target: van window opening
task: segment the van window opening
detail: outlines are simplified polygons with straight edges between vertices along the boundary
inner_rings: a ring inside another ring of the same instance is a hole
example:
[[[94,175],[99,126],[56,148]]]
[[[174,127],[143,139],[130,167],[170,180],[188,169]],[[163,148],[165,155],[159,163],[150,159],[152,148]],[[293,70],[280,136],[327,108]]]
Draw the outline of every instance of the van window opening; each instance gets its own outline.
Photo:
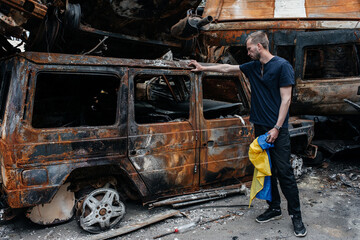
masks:
[[[189,119],[190,105],[189,105],[191,89],[191,83],[188,76],[180,75],[167,75],[163,74],[157,75],[146,74],[136,75],[134,80],[135,86],[135,121],[140,124],[169,122],[180,121],[185,121]]]
[[[305,63],[304,78],[305,80],[316,79],[326,79],[346,77],[350,77],[359,76],[359,66],[358,62],[359,56],[359,46],[355,46],[354,44],[335,44],[337,45],[312,46],[304,48],[304,65]]]
[[[203,88],[203,113],[205,119],[232,118],[237,117],[234,115],[243,115],[248,113],[248,109],[246,109],[243,98],[243,94],[241,90],[240,79],[233,77],[205,77],[202,82]]]
[[[120,84],[120,79],[113,75],[94,75],[83,73],[79,74],[63,73],[38,73],[36,83],[35,97],[32,118],[32,126],[35,128],[54,128],[69,127],[92,126],[103,126],[115,124],[116,120],[118,92]]]

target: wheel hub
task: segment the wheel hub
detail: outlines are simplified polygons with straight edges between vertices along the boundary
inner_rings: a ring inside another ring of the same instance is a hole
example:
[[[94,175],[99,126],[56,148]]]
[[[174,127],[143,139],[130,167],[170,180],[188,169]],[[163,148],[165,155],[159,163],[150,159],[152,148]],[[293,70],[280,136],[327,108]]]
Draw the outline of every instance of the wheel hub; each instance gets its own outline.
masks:
[[[115,226],[121,219],[125,213],[125,206],[120,200],[119,194],[114,189],[106,188],[101,188],[95,190],[88,195],[84,200],[81,213],[80,220],[80,226],[85,230],[89,232],[96,233],[109,229]]]

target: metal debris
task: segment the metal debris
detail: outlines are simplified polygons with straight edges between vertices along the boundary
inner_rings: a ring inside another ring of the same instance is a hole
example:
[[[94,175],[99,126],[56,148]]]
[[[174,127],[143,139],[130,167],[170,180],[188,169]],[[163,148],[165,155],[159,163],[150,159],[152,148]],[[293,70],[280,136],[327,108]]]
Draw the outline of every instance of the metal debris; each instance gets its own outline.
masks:
[[[247,187],[243,185],[242,184],[240,188],[228,189],[220,188],[222,189],[215,189],[207,191],[192,194],[179,196],[179,197],[170,198],[165,200],[160,201],[149,204],[149,208],[157,207],[161,206],[170,205],[173,207],[180,207],[193,204],[212,200],[226,197],[227,196],[235,194],[243,194],[247,195],[249,191]]]
[[[186,232],[199,226],[212,222],[227,218],[228,218],[234,215],[230,214],[229,214],[215,218],[209,220],[203,221],[199,218],[197,220],[184,225],[179,226],[174,228],[174,231],[161,234],[153,238],[154,239],[156,239],[165,236],[175,233],[181,233]]]
[[[336,181],[338,181],[343,185],[347,187],[356,188],[360,188],[359,175],[354,173],[344,174],[346,173],[337,173],[335,174],[329,175],[328,178],[332,181],[336,183]]]
[[[291,154],[291,160],[290,158],[292,168],[293,168],[295,179],[299,179],[302,176],[303,172],[303,159],[300,157],[294,154]]]

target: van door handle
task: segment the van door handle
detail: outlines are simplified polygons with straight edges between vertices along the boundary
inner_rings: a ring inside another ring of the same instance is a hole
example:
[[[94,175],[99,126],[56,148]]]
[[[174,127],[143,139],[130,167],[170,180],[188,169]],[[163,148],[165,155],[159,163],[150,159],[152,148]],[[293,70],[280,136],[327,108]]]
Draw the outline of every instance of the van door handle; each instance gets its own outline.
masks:
[[[214,141],[208,141],[207,144],[208,147],[213,147],[214,145]]]

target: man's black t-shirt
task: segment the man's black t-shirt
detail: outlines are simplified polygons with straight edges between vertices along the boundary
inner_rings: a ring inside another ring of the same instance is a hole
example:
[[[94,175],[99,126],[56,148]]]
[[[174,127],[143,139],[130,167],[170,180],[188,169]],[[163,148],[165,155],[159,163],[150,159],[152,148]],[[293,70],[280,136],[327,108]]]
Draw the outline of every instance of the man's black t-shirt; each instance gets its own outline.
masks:
[[[255,124],[264,125],[262,126],[272,127],[276,124],[278,117],[281,102],[280,87],[286,87],[284,86],[294,85],[294,70],[288,61],[275,55],[271,60],[264,65],[263,72],[262,69],[262,65],[259,60],[253,61],[240,65],[240,69],[246,76],[249,80],[251,85],[251,102],[250,121]],[[287,128],[288,126],[288,119],[289,115],[288,113],[282,127]]]

